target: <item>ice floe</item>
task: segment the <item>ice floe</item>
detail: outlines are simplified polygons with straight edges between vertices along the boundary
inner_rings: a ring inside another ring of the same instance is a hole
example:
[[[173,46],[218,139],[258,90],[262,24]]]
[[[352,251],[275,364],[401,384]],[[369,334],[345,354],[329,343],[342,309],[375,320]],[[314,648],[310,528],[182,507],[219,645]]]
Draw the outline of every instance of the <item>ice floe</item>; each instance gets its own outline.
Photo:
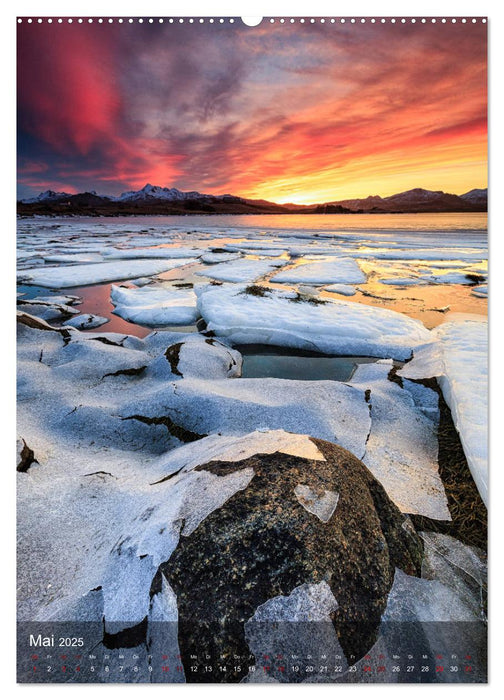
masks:
[[[431,337],[421,322],[392,311],[338,300],[319,300],[315,303],[298,299],[296,295],[263,288],[248,290],[244,287],[227,286],[215,287],[208,286],[197,291],[199,309],[210,330],[234,344],[246,344],[257,343],[313,350],[328,354],[366,355],[404,360],[409,358],[414,348],[429,341]]]
[[[70,263],[81,264],[87,263],[102,262],[102,256],[98,254],[79,254],[75,253],[73,254],[58,254],[44,255],[44,259],[46,262],[67,263],[72,264]]]
[[[17,303],[18,309],[25,313],[34,315],[46,321],[55,321],[69,318],[70,316],[78,314],[80,311],[65,303],[59,303],[50,299],[46,301],[41,298],[29,299],[24,299],[20,298]]]
[[[194,262],[194,259],[181,258],[183,259],[149,260],[132,260],[67,266],[26,269],[18,273],[18,281],[32,285],[53,288],[64,288],[84,286],[106,282],[153,275]]]
[[[92,314],[80,314],[76,316],[65,322],[65,326],[69,326],[81,330],[91,329],[99,327],[109,322],[109,319],[98,315]]]
[[[388,375],[392,368],[392,362],[383,360],[378,363],[358,365],[351,384],[370,390],[371,429],[366,445],[366,452],[362,460],[387,491],[388,495],[403,512],[422,515],[433,519],[451,520],[443,484],[438,471],[438,453],[437,430],[438,421],[437,394],[432,390],[417,384],[411,392],[389,380]]]
[[[488,399],[488,325],[486,320],[457,320],[445,322],[432,331],[433,343],[414,352],[414,359],[397,372],[401,376],[413,379],[437,377],[446,402],[450,408],[455,426],[459,432],[461,441],[468,464],[483,501],[487,504],[488,498],[488,476],[487,472],[488,448],[487,421]]]
[[[245,259],[236,261],[220,263],[196,272],[195,274],[205,276],[217,280],[229,282],[252,282],[268,274],[276,268],[283,265],[287,262],[278,260],[272,261]]]
[[[302,263],[290,269],[281,272],[275,275],[272,279],[273,282],[284,283],[304,283],[320,285],[328,284],[332,283],[337,284],[356,284],[366,282],[366,276],[355,261],[350,258],[342,258],[325,261],[309,263]]]
[[[209,252],[211,253],[206,253],[201,256],[201,261],[207,264],[214,264],[233,261],[240,258],[242,256],[238,253],[221,253]]]
[[[114,313],[127,321],[147,326],[188,325],[194,323],[199,315],[196,305],[196,295],[192,289],[177,289],[173,287],[157,287],[152,286],[135,289],[127,289],[116,285],[112,285],[110,297],[115,306]]]
[[[107,249],[103,251],[103,255],[108,259],[143,259],[158,258],[162,259],[195,258],[199,257],[202,253],[202,249],[183,247],[153,247],[150,248]]]
[[[324,287],[324,290],[328,292],[335,293],[345,296],[352,296],[356,294],[356,290],[353,286],[345,284],[335,284],[329,285]]]
[[[472,288],[471,293],[473,295],[477,297],[487,298],[488,294],[488,285],[484,284],[485,285],[478,285]]]
[[[241,376],[242,362],[242,355],[237,351],[214,338],[207,338],[195,333],[175,340],[165,347],[163,352],[149,364],[146,374],[159,379],[177,380],[183,377],[188,377],[206,379],[232,378]]]

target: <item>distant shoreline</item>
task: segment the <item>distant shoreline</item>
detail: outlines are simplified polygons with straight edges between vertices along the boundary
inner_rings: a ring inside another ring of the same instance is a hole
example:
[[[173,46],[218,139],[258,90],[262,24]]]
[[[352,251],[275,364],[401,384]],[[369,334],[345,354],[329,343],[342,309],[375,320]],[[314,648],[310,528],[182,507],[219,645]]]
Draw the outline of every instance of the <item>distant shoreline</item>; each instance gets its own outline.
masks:
[[[118,217],[127,218],[148,216],[157,217],[175,216],[184,217],[203,216],[207,217],[224,216],[305,216],[348,216],[363,215],[367,216],[408,215],[412,214],[416,215],[457,214],[488,214],[488,209],[483,210],[446,210],[384,211],[318,212],[267,212],[211,212],[197,211],[191,212],[183,211],[173,212],[175,211],[159,212],[143,211],[129,212],[119,211],[103,213],[104,212],[76,211],[69,212],[63,211],[35,211],[31,212],[17,211],[17,219],[30,219],[36,217],[59,218],[75,218],[79,217],[98,218],[113,218]]]

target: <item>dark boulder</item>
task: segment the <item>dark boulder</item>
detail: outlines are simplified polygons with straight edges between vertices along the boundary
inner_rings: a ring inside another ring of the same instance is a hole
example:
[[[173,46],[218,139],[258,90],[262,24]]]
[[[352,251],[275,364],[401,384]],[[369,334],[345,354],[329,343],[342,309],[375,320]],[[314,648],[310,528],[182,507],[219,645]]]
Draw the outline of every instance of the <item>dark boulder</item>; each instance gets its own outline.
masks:
[[[255,474],[247,488],[236,493],[220,508],[206,517],[191,535],[183,537],[169,561],[161,565],[152,585],[152,595],[160,586],[162,572],[177,595],[179,622],[179,645],[188,681],[240,681],[248,672],[241,666],[238,672],[229,660],[238,655],[242,660],[250,655],[244,633],[244,625],[254,614],[258,606],[277,596],[287,596],[298,586],[326,581],[339,605],[332,619],[346,658],[361,658],[373,645],[397,567],[410,575],[420,575],[422,544],[408,520],[391,501],[380,484],[357,458],[345,449],[323,440],[312,439],[327,461],[317,461],[283,454],[257,455],[239,462],[212,462],[197,468],[221,475],[252,466]],[[224,673],[218,669],[203,675],[191,671],[191,656],[204,650],[213,658],[229,659]]]

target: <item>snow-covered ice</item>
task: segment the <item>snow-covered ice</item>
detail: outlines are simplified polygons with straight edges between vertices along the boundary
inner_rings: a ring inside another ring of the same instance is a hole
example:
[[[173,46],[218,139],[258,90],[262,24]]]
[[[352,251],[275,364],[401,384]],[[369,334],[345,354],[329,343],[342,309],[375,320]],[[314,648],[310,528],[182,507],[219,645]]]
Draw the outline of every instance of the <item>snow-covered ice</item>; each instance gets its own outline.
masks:
[[[114,313],[125,320],[146,326],[187,325],[194,323],[199,315],[196,306],[196,295],[192,289],[179,289],[172,287],[155,287],[151,286],[134,289],[128,289],[112,284],[111,293],[111,300],[115,306]]]
[[[201,256],[201,261],[207,264],[214,264],[233,261],[240,258],[242,256],[238,253],[221,253],[209,252],[211,253],[206,253]]]
[[[413,379],[437,377],[446,402],[450,408],[455,426],[459,432],[461,441],[468,464],[483,501],[488,504],[488,423],[487,419],[488,403],[488,325],[485,319],[479,320],[463,320],[447,321],[432,331],[432,343],[414,353],[414,359],[398,371],[399,375]]]
[[[76,316],[65,322],[65,326],[69,326],[81,330],[91,329],[99,327],[109,322],[109,319],[98,315],[92,314],[80,314]]]
[[[366,276],[355,261],[351,258],[342,258],[324,261],[309,263],[302,263],[293,268],[281,272],[275,275],[272,279],[273,282],[284,283],[304,283],[320,285],[331,284],[357,284],[366,282]]]
[[[443,484],[438,471],[438,450],[437,433],[438,417],[436,392],[419,384],[411,391],[389,380],[388,375],[392,368],[392,361],[383,360],[377,363],[358,365],[351,385],[370,390],[371,429],[366,445],[366,452],[362,460],[377,479],[381,482],[390,498],[403,512],[421,515],[440,520],[451,520]]]
[[[480,285],[478,285],[472,288],[471,292],[474,296],[486,298],[488,295],[488,285],[484,284]]]
[[[103,251],[103,255],[108,259],[143,259],[158,258],[162,259],[195,258],[199,257],[202,253],[201,249],[184,247],[153,247],[150,248],[107,249]]]
[[[397,312],[340,300],[324,299],[322,304],[299,300],[291,293],[264,289],[261,296],[247,292],[245,287],[223,285],[219,287],[208,286],[197,291],[200,314],[207,322],[209,330],[235,344],[263,343],[317,351],[328,354],[365,355],[403,360],[408,359],[414,348],[429,341],[431,336],[422,323]]]
[[[220,263],[196,272],[197,275],[202,275],[216,280],[230,282],[252,282],[270,273],[276,268],[284,265],[286,261],[277,260],[273,261],[246,259],[240,259],[242,260]]]
[[[46,321],[55,321],[65,319],[70,316],[78,314],[78,310],[69,305],[65,302],[52,301],[49,297],[46,302],[43,298],[25,299],[22,298],[17,301],[18,309],[25,313],[34,315]]]
[[[353,286],[345,284],[335,284],[329,285],[324,287],[325,291],[339,294],[345,296],[352,296],[356,294],[356,290]]]
[[[66,288],[83,286],[138,277],[155,275],[165,271],[191,263],[194,259],[181,258],[183,259],[149,260],[132,260],[67,266],[26,269],[18,274],[18,281],[32,285],[53,288]]]

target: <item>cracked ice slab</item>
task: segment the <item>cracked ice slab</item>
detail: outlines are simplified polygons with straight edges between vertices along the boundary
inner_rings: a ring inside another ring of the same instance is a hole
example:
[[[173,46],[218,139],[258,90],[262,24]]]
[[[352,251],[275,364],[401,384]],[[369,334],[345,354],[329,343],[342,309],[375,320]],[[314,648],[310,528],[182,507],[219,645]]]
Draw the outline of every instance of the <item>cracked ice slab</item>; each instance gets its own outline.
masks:
[[[144,276],[152,276],[168,270],[194,262],[195,259],[181,258],[183,259],[149,260],[121,260],[110,262],[67,266],[26,269],[18,273],[18,281],[31,285],[53,288],[64,288],[84,286],[106,282],[129,279]]]
[[[304,433],[334,442],[349,450],[360,459],[364,453],[366,440],[370,427],[369,409],[366,403],[363,390],[334,381],[316,381],[288,380],[272,378],[266,381],[261,378],[210,379],[203,381],[198,377],[184,377],[175,382],[165,383],[142,395],[129,397],[129,402],[123,402],[120,410],[123,417],[138,415],[149,417],[172,415],[178,424],[191,431],[209,434],[238,435],[264,429],[281,429],[294,433]]]
[[[355,261],[351,258],[345,258],[341,257],[330,261],[325,261],[309,263],[302,263],[291,269],[283,271],[273,277],[271,281],[281,283],[304,283],[321,285],[326,284],[357,284],[366,282],[366,276]]]
[[[172,287],[145,287],[134,289],[126,289],[112,284],[110,297],[115,306],[114,313],[127,321],[147,326],[180,325],[187,325],[193,323],[199,316],[196,306],[196,295],[192,289],[176,289]]]
[[[449,321],[440,325],[431,334],[433,342],[424,348],[420,348],[414,352],[414,358],[399,371],[398,375],[412,379],[437,377],[443,396],[451,411],[454,424],[459,433],[467,462],[479,492],[486,505],[488,500],[488,425],[487,421],[488,401],[487,391],[488,383],[488,324],[486,320],[476,320]]]
[[[316,351],[328,354],[365,355],[403,360],[408,359],[415,348],[430,341],[431,335],[421,322],[397,312],[341,300],[328,299],[318,304],[293,300],[292,293],[266,289],[261,296],[246,293],[244,287],[226,286],[217,287],[207,286],[197,291],[199,311],[210,329],[233,344],[255,344],[277,345]]]
[[[383,360],[378,363],[359,365],[352,379],[352,385],[370,390],[371,429],[366,445],[366,452],[362,460],[384,487],[388,495],[402,512],[420,515],[439,520],[451,520],[444,488],[438,469],[438,452],[437,429],[438,421],[437,394],[432,390],[417,384],[411,393],[407,387],[402,388],[387,378],[393,362]]]

